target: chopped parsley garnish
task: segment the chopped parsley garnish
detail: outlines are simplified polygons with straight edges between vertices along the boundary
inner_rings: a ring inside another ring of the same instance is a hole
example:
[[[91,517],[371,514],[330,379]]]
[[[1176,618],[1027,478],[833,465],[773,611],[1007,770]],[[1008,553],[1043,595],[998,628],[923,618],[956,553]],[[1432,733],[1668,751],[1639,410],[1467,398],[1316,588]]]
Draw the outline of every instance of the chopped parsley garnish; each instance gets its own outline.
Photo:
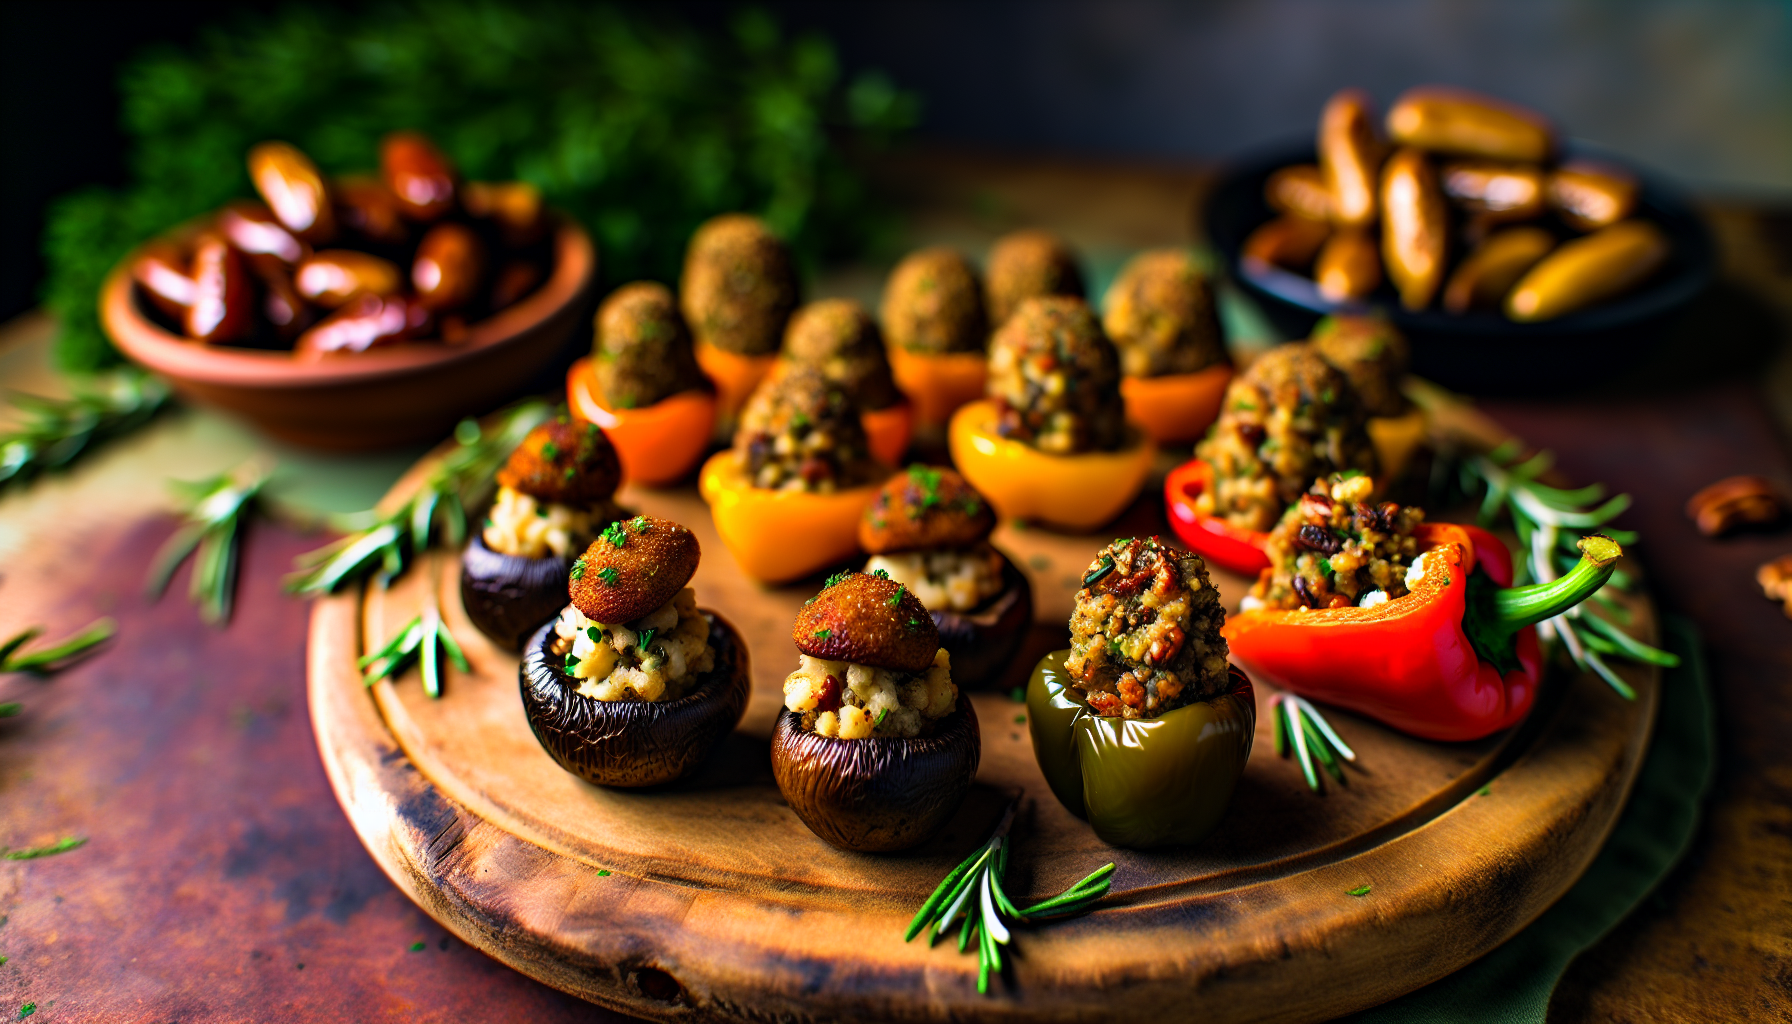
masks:
[[[1329,558],[1321,558],[1318,563],[1321,571],[1329,575],[1334,572],[1333,571]]]
[[[426,944],[422,941],[416,941],[408,948],[412,952],[420,952],[425,950]]]
[[[596,574],[599,580],[606,586],[614,586],[620,575],[619,571],[613,567],[606,566],[598,571]]]
[[[638,639],[638,648],[644,652],[647,651],[655,636],[657,630],[653,628],[649,628],[641,631]]]
[[[890,712],[887,707],[880,711],[874,722],[874,728],[881,727]]]
[[[1103,554],[1095,565],[1085,573],[1082,579],[1082,586],[1087,587],[1099,581],[1113,571],[1115,562],[1111,554]]]
[[[1117,657],[1124,657],[1124,652],[1119,642],[1114,639],[1108,639],[1107,644],[1110,652]]]
[[[581,557],[575,561],[571,568],[570,573],[570,579],[574,581],[580,580],[583,576],[585,572],[585,560]]]
[[[981,511],[981,502],[975,498],[967,498],[963,504],[963,510],[967,516],[977,516]]]
[[[842,570],[827,577],[824,582],[823,589],[831,588],[855,573],[851,570]]]
[[[4,703],[0,703],[0,717],[12,717],[18,715],[22,709],[22,705],[17,702],[8,702]]]
[[[832,634],[831,629],[824,628],[814,631],[812,636],[817,639],[829,639]]]
[[[651,524],[646,516],[640,515],[629,521],[629,527],[639,534],[643,534],[649,531]]]
[[[1027,719],[1025,714],[1015,715],[1014,722],[1016,724],[1026,724]]]
[[[1347,895],[1355,897],[1360,897],[1368,895],[1372,890],[1372,886],[1365,884],[1347,891]]]
[[[890,579],[889,573],[881,568],[873,571],[872,575],[878,578],[886,580]]]
[[[591,625],[586,628],[586,636],[594,643],[600,643],[602,640],[602,632],[596,625]]]
[[[16,861],[36,859],[66,852],[84,845],[88,840],[84,837],[66,837],[49,846],[28,848],[13,850],[7,850],[4,855],[6,860]]]
[[[908,468],[909,479],[921,489],[921,500],[911,515],[912,518],[918,518],[928,510],[940,504],[939,487],[942,478],[939,470],[917,463]]]
[[[600,877],[609,877],[612,873],[606,869],[599,869],[597,873]]]
[[[897,607],[906,593],[906,588],[899,583],[897,589],[886,602],[889,607]]]
[[[26,1002],[21,1007],[19,1014],[19,1019],[23,1019],[33,1015],[36,1011],[36,1006],[35,1002]]]
[[[624,547],[627,541],[628,537],[620,521],[613,521],[605,529],[601,535],[601,539],[615,548],[620,549]]]
[[[570,674],[575,671],[580,661],[578,657],[569,653],[566,656],[564,664],[564,671]]]
[[[1336,481],[1341,482],[1357,478],[1365,475],[1362,470],[1353,468],[1345,470],[1335,474]]]
[[[1009,699],[1016,703],[1026,703],[1027,696],[1025,688],[1017,686],[1010,690]]]
[[[576,467],[569,466],[565,468],[563,475],[563,479],[568,482],[574,480],[576,476]]]
[[[551,440],[546,442],[542,445],[541,454],[548,459],[555,459],[559,454],[559,447]]]

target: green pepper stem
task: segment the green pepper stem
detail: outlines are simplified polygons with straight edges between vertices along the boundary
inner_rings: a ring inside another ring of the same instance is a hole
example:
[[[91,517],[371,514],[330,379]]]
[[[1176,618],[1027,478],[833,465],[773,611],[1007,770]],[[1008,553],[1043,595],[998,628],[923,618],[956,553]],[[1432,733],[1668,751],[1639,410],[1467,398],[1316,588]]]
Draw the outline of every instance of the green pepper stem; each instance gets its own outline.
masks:
[[[1512,632],[1561,614],[1586,600],[1605,585],[1613,574],[1622,551],[1619,543],[1601,535],[1592,535],[1581,539],[1577,544],[1583,556],[1571,571],[1552,582],[1497,590],[1491,596],[1491,625],[1504,632]]]

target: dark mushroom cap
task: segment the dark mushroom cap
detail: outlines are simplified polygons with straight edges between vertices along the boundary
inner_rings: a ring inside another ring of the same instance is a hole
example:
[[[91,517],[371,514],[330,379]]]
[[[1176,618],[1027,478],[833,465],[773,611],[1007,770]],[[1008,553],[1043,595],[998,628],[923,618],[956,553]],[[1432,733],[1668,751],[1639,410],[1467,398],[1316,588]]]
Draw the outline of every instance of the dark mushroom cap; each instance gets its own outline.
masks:
[[[991,326],[998,329],[1016,311],[1023,300],[1036,296],[1063,295],[1080,297],[1085,294],[1083,279],[1073,254],[1063,241],[1047,231],[1022,230],[1003,236],[992,246],[986,271],[986,309]]]
[[[1206,279],[1187,252],[1178,248],[1144,251],[1129,261],[1110,288],[1103,322],[1107,334],[1119,351],[1124,374],[1143,377],[1196,372],[1223,359],[1225,352],[1214,297]]]
[[[566,604],[571,558],[554,555],[534,558],[496,553],[486,546],[480,532],[474,532],[463,553],[460,586],[463,605],[471,621],[487,636],[504,649],[517,651],[530,633],[542,623],[553,619]]]
[[[957,810],[975,778],[981,750],[979,723],[968,695],[961,691],[956,708],[930,737],[875,737],[847,740],[822,736],[802,729],[800,717],[786,709],[778,716],[771,747],[774,776],[789,806],[818,837],[838,848],[863,852],[886,852],[915,846],[935,834]]]
[[[752,686],[747,646],[732,625],[711,611],[702,611],[710,624],[709,642],[715,653],[715,664],[684,697],[663,703],[640,700],[599,701],[577,693],[578,681],[567,677],[550,649],[555,638],[551,621],[529,638],[519,670],[519,682],[527,720],[538,741],[562,768],[593,784],[617,787],[642,787],[669,783],[699,770],[710,751],[734,730],[743,714]]]
[[[989,503],[954,469],[914,465],[886,481],[858,524],[860,545],[870,554],[890,554],[910,551],[970,548],[986,540],[997,523]]]
[[[1410,365],[1410,348],[1404,336],[1385,318],[1369,316],[1334,315],[1321,319],[1310,336],[1313,347],[1324,360],[1345,374],[1362,401],[1365,412],[1372,416],[1398,416],[1406,410],[1407,402],[1399,385]]]
[[[895,404],[902,398],[896,387],[880,331],[864,307],[852,299],[817,300],[798,309],[787,325],[782,354],[793,362],[814,367],[849,393],[863,410],[882,410]]]
[[[787,319],[799,300],[793,263],[786,247],[760,219],[744,214],[726,214],[707,221],[694,233],[688,248],[680,284],[681,305],[695,339],[741,355],[764,355],[776,352]]]
[[[610,499],[621,482],[620,460],[607,436],[595,424],[574,422],[561,416],[535,427],[512,453],[496,477],[498,484],[544,501],[576,507],[590,506]]]
[[[903,586],[883,576],[855,572],[831,579],[818,596],[799,611],[792,628],[792,640],[803,654],[826,660],[841,661],[898,671],[919,672],[933,664],[940,645],[937,627],[925,606]]]
[[[1084,300],[1065,296],[1045,296],[1026,299],[991,339],[988,393],[1002,409],[998,427],[1003,435],[1027,442],[1055,455],[1095,450],[1114,450],[1124,437],[1124,405],[1119,390],[1119,355]]]
[[[595,373],[605,401],[611,410],[646,407],[673,395],[702,387],[705,380],[695,358],[689,334],[670,289],[656,282],[641,281],[623,285],[606,298],[596,315]]]
[[[571,568],[570,589],[571,602],[593,621],[616,624],[634,621],[665,605],[692,579],[701,557],[699,542],[688,528],[669,520],[640,515],[612,523]]]
[[[890,344],[921,353],[977,352],[986,348],[988,329],[982,283],[969,261],[959,252],[946,246],[919,250],[906,256],[892,272],[885,288],[881,313],[885,333]]]

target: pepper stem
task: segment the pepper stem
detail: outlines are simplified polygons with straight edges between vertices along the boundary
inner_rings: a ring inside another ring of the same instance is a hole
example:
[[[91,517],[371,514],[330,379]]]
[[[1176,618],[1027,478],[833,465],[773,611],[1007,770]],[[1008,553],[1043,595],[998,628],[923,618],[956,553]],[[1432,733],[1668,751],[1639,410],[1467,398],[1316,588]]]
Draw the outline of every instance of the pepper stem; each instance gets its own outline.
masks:
[[[1586,600],[1605,585],[1613,574],[1622,551],[1618,543],[1605,536],[1596,534],[1581,539],[1577,544],[1583,556],[1571,571],[1552,582],[1497,590],[1491,596],[1492,624],[1512,632],[1563,613]]]

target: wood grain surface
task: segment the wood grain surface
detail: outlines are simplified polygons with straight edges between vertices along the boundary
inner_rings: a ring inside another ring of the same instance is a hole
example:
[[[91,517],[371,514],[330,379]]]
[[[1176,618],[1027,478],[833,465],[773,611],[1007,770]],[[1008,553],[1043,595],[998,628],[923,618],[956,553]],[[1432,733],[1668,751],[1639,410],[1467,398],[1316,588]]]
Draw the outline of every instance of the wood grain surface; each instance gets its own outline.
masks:
[[[767,589],[741,574],[692,489],[625,491],[623,504],[689,525],[706,552],[692,586],[748,638],[755,690],[742,724],[693,779],[653,792],[594,788],[559,768],[537,744],[521,711],[515,658],[479,636],[458,603],[458,559],[440,555],[387,589],[330,599],[314,612],[310,658],[311,708],[325,765],[355,827],[394,880],[455,934],[547,983],[609,1006],[662,1019],[1071,1019],[1105,1011],[1136,1015],[1196,1009],[1204,1019],[1314,1021],[1378,1003],[1447,974],[1490,949],[1550,905],[1592,859],[1622,806],[1652,726],[1659,673],[1631,666],[1640,699],[1627,704],[1593,678],[1560,675],[1527,726],[1474,744],[1421,743],[1344,713],[1334,719],[1359,752],[1365,770],[1324,798],[1308,792],[1294,764],[1275,757],[1267,715],[1230,813],[1214,837],[1193,848],[1146,852],[1112,850],[1054,800],[1036,767],[1020,706],[1002,692],[976,696],[985,750],[974,793],[938,838],[905,855],[868,856],[833,850],[803,827],[770,780],[767,740],[794,657],[788,625],[820,581]],[[1022,933],[1014,968],[989,997],[976,993],[974,958],[900,939],[904,925],[940,877],[984,839],[1015,794],[1028,812],[1017,838],[1013,885],[1030,901],[1057,891],[1111,858],[1119,865],[1112,894],[1089,916]],[[1078,575],[1111,535],[1169,532],[1153,489],[1111,531],[1080,537],[1009,526],[995,538],[1028,572],[1038,593],[1040,638],[1059,647]],[[449,674],[441,700],[425,697],[413,674],[364,689],[353,660],[400,630],[429,602],[463,641],[473,672]],[[1222,596],[1235,603],[1245,581],[1221,575]]]

